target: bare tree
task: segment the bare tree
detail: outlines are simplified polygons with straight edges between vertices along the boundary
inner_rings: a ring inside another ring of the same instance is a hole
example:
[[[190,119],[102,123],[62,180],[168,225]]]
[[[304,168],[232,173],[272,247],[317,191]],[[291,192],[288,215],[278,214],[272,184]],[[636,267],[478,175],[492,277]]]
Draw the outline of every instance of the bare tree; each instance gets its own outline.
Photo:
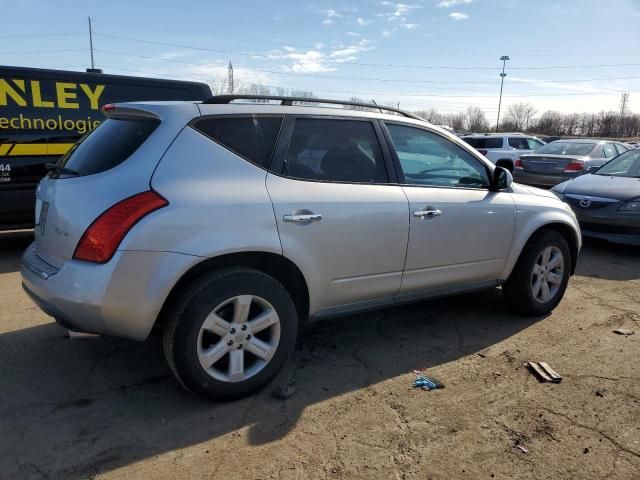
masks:
[[[466,111],[467,121],[467,128],[469,131],[476,132],[486,131],[489,129],[489,125],[483,110],[476,106],[468,106]]]
[[[537,111],[533,105],[525,102],[519,102],[509,106],[507,114],[507,119],[514,123],[516,131],[523,131],[527,129],[533,117]]]

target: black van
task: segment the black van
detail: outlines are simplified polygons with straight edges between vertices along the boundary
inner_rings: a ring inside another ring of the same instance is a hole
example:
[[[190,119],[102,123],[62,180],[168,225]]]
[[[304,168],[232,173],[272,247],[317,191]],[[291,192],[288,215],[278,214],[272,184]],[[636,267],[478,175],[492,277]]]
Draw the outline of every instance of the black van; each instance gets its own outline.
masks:
[[[210,87],[204,83],[67,71],[17,67],[0,66],[0,230],[7,230],[33,227],[34,219],[35,189],[40,179],[46,174],[45,162],[54,162],[69,150],[78,139],[101,123],[104,119],[100,107],[109,103],[132,101],[171,100],[185,100],[202,101],[212,96]]]

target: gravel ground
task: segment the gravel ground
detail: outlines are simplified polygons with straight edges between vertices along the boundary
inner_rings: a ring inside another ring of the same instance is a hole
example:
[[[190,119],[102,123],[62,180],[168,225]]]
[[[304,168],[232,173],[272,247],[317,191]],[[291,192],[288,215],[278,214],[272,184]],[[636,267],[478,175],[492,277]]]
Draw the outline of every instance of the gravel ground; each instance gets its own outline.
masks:
[[[497,290],[324,322],[307,327],[291,362],[276,383],[256,396],[228,404],[207,403],[182,391],[167,369],[158,337],[141,343],[102,338],[73,340],[33,305],[20,288],[19,255],[30,241],[30,234],[0,234],[0,474],[0,478],[106,478],[371,479],[520,479],[640,479],[640,373],[638,368],[640,332],[640,250],[587,241],[565,299],[550,317],[531,319],[520,318],[507,311]],[[565,378],[561,384],[541,384],[522,366],[527,360],[546,361]],[[432,392],[410,389],[416,368],[424,368],[447,386]],[[296,393],[285,401],[270,396],[275,384],[294,384]],[[637,331],[635,335],[623,336],[612,333],[619,326]]]

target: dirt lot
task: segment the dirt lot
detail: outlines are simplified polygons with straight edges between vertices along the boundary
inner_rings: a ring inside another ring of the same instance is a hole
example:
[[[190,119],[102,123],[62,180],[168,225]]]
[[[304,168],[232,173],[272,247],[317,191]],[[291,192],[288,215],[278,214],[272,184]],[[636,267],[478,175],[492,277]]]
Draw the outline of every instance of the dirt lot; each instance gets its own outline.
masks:
[[[73,340],[30,302],[19,286],[19,254],[30,243],[29,235],[0,235],[0,478],[179,478],[306,479],[310,478],[365,479],[513,479],[640,478],[640,250],[591,242],[587,243],[565,299],[550,317],[534,319],[516,318],[505,309],[498,290],[321,323],[308,329],[280,382],[295,381],[296,393],[285,402],[271,397],[272,387],[256,396],[235,403],[210,404],[184,393],[167,370],[158,338],[139,343],[109,339]],[[541,384],[521,365],[527,360],[545,360],[565,377],[561,385]],[[444,390],[429,392],[410,389],[415,368],[424,368],[447,385]],[[622,325],[638,332],[628,338],[611,332]]]

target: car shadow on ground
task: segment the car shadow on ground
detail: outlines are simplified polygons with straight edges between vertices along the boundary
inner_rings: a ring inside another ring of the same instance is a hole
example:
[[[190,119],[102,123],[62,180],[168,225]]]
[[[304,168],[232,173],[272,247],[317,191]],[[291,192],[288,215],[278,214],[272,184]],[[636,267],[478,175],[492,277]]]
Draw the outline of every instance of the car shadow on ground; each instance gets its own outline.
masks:
[[[414,369],[434,367],[480,351],[528,327],[539,319],[518,317],[507,310],[499,289],[317,323],[306,327],[293,357],[277,381],[258,394],[236,402],[211,404],[182,391],[166,367],[159,338],[152,338],[143,343],[101,338],[84,340],[68,339],[64,330],[53,323],[1,334],[0,342],[0,469],[7,478],[84,478],[166,452],[211,440],[232,432],[240,432],[251,445],[260,445],[282,438],[292,429],[306,408],[410,372]],[[280,400],[270,396],[275,386],[294,381],[296,392],[288,400]],[[406,394],[413,376],[409,376],[397,394]]]
[[[20,270],[21,257],[23,252],[33,240],[33,230],[25,230],[23,231],[0,232],[0,274],[14,272]]]
[[[623,281],[640,279],[640,247],[615,244],[602,240],[584,237],[583,240],[583,246],[577,264],[576,275],[610,280]]]

